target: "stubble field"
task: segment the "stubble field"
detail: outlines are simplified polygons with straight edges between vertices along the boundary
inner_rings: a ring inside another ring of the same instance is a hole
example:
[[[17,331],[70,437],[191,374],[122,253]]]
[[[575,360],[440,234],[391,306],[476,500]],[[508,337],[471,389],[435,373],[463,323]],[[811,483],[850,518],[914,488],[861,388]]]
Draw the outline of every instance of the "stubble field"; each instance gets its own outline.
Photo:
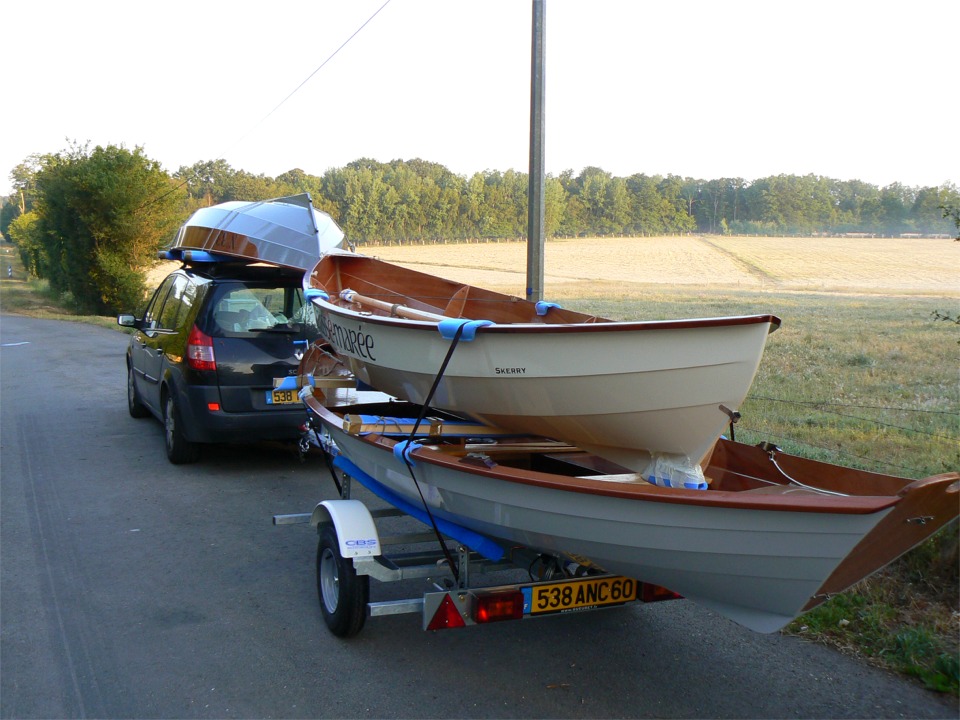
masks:
[[[586,238],[549,240],[545,246],[544,259],[546,295],[575,295],[583,293],[641,290],[650,286],[699,287],[752,290],[882,294],[910,294],[960,296],[960,244],[949,239],[911,240],[888,238],[801,238],[687,236],[640,238]],[[524,295],[526,279],[526,245],[523,241],[494,243],[387,246],[366,247],[362,252],[459,281]]]

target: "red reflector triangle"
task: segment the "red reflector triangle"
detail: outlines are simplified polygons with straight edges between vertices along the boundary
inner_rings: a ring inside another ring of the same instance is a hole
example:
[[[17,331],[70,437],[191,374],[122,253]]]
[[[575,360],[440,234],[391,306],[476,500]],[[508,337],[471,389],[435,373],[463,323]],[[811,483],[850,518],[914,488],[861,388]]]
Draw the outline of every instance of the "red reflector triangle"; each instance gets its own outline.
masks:
[[[449,594],[444,597],[429,624],[427,630],[435,630],[462,627],[467,625],[455,605]]]

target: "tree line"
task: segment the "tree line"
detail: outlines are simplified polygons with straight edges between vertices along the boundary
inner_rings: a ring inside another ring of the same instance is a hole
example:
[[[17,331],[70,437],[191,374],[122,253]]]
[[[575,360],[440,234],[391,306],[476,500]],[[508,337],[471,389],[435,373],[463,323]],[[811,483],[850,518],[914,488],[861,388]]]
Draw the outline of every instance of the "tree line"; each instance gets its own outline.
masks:
[[[316,176],[295,168],[274,178],[235,169],[221,159],[183,166],[171,175],[139,148],[72,146],[55,154],[29,156],[11,172],[14,190],[0,208],[0,233],[17,244],[25,266],[35,276],[48,279],[55,292],[70,292],[81,308],[106,314],[136,304],[143,292],[141,271],[170,239],[178,226],[197,208],[232,200],[258,200],[309,192],[318,208],[331,214],[355,244],[521,239],[526,236],[528,179],[526,172],[487,170],[468,176],[455,174],[442,165],[418,159],[383,162],[363,158]],[[779,175],[747,181],[741,178],[702,179],[639,174],[621,178],[594,166],[575,174],[572,170],[547,177],[544,190],[546,236],[718,234],[803,235],[819,234],[948,235],[955,229],[946,209],[960,207],[960,190],[950,183],[935,187],[910,187],[897,183],[882,188],[857,180],[839,180],[813,175]]]
[[[546,236],[717,234],[793,235],[857,233],[892,236],[905,234],[946,235],[953,231],[941,208],[958,204],[960,190],[950,182],[937,187],[911,187],[896,183],[882,188],[859,180],[842,181],[816,175],[779,175],[748,181],[741,178],[701,179],[639,174],[621,178],[594,166],[575,174],[570,170],[544,180]],[[487,170],[468,177],[455,174],[442,165],[418,159],[386,162],[360,159],[316,177],[295,169],[272,179],[234,170],[222,159],[180,168],[173,176],[185,183],[189,197],[208,203],[269,197],[310,191],[316,204],[334,217],[355,243],[521,238],[526,236],[528,177],[526,172]]]

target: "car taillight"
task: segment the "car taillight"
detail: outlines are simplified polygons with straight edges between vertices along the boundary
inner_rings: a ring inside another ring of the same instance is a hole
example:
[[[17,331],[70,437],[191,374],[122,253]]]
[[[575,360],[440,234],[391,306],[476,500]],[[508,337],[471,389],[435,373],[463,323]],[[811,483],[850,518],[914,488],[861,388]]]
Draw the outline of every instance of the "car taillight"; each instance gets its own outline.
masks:
[[[213,345],[212,338],[201,331],[195,324],[192,328],[188,337],[187,350],[187,359],[189,367],[195,370],[216,370],[216,364]]]

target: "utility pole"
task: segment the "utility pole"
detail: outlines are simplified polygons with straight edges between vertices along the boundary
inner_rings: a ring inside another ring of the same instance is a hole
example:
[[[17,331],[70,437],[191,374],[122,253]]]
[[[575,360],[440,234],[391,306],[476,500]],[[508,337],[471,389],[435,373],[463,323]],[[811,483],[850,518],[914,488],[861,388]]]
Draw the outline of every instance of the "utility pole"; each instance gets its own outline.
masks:
[[[526,299],[535,302],[543,300],[544,271],[545,209],[544,186],[545,182],[544,161],[544,44],[545,0],[533,0],[532,5],[531,107],[528,188],[527,278]]]

